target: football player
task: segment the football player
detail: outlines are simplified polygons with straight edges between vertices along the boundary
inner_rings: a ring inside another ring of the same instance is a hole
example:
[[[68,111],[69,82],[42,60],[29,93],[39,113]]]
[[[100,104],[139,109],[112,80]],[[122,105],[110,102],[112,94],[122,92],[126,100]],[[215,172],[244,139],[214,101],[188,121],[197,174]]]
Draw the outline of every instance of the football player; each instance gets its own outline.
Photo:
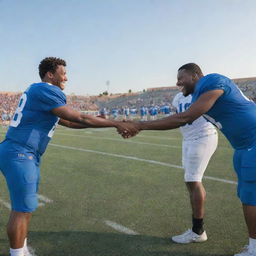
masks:
[[[218,138],[217,132],[214,126],[203,117],[201,116],[190,124],[186,124],[180,128],[183,137],[182,148],[182,162],[185,173],[184,174],[184,178],[190,197],[190,201],[192,209],[192,229],[189,229],[181,235],[171,237],[173,241],[179,243],[203,242],[207,240],[207,235],[203,226],[204,211],[204,206],[206,195],[204,187],[202,183],[202,178],[211,157],[217,148]],[[181,91],[174,98],[172,104],[176,110],[176,113],[181,113],[185,111],[190,107],[192,98],[191,94],[185,97]]]
[[[7,232],[10,243],[10,256],[25,256],[30,255],[26,245],[26,240],[28,228],[32,213],[38,206],[37,194],[40,174],[40,159],[53,135],[55,128],[58,124],[71,128],[106,127],[115,127],[123,135],[129,131],[134,134],[137,130],[127,123],[110,120],[92,116],[81,113],[71,108],[66,105],[66,97],[63,91],[67,81],[66,66],[66,62],[61,59],[53,57],[49,57],[42,60],[39,66],[39,72],[42,82],[31,84],[22,95],[15,113],[11,122],[4,141],[0,145],[0,168],[5,177],[9,190],[11,202],[11,211],[9,221],[7,227]]]
[[[249,245],[240,253],[234,255],[237,256],[256,256],[256,160],[256,104],[247,98],[232,80],[222,75],[214,73],[210,74],[204,76],[199,66],[194,63],[189,63],[182,66],[178,69],[177,84],[185,97],[192,93],[192,105],[185,111],[159,120],[133,123],[135,127],[140,130],[161,130],[174,129],[191,123],[201,116],[205,117],[221,131],[231,144],[235,151],[233,160],[235,169],[238,179],[237,193],[242,205],[249,236]]]

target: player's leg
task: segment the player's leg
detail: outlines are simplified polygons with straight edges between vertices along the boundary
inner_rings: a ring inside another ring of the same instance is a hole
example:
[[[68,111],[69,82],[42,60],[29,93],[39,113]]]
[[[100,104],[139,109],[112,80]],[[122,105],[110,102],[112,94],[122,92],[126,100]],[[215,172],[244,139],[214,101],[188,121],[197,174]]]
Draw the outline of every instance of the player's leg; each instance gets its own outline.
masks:
[[[243,204],[243,210],[245,218],[246,223],[248,228],[249,237],[255,239],[256,239],[256,206],[252,205],[249,205]],[[256,244],[255,245],[256,247]]]
[[[197,140],[189,141],[183,143],[183,164],[185,171],[184,179],[187,186],[190,197],[190,201],[192,210],[192,229],[190,229],[186,232],[181,235],[172,237],[172,241],[179,243],[202,242],[207,240],[207,235],[203,228],[204,208],[206,193],[202,183],[202,178],[211,157],[215,151],[217,147],[218,138],[217,133],[202,138]]]
[[[203,185],[201,181],[194,181],[192,182],[186,182],[186,185],[189,192],[190,197],[190,201],[192,209],[192,213],[193,219],[203,219],[205,211],[204,209],[204,205],[206,197],[206,192]],[[199,229],[196,233],[202,233]]]
[[[14,153],[15,157],[10,154],[7,157],[8,163],[6,164],[3,172],[6,179],[10,195],[11,201],[12,209],[7,227],[7,232],[9,239],[11,256],[15,255],[26,255],[23,248],[25,239],[27,236],[28,228],[31,217],[31,213],[37,208],[37,194],[39,178],[39,167],[34,155],[25,152],[23,153]]]
[[[245,221],[248,229],[249,239],[249,245],[245,247],[244,251],[238,254],[235,254],[235,256],[247,256],[256,255],[256,161],[255,163],[256,155],[256,146],[248,150],[242,150],[235,153],[234,158],[234,166],[237,173],[238,179],[238,195],[242,203]],[[238,159],[239,153],[240,155],[240,159]]]
[[[10,244],[10,248],[15,249],[23,248],[25,239],[27,236],[28,228],[32,213],[26,212],[21,212],[11,211],[9,220],[7,226],[7,233],[9,238]]]

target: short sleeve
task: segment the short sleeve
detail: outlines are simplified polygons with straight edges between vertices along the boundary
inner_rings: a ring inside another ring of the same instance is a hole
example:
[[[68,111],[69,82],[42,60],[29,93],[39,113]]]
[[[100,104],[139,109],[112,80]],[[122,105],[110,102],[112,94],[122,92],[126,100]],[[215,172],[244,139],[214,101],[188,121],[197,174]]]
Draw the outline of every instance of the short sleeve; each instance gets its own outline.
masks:
[[[205,81],[202,83],[201,87],[200,94],[213,90],[218,90],[220,89],[224,91],[224,92],[228,90],[230,88],[227,86],[230,82],[230,79],[224,76],[217,74],[209,74],[211,75],[207,75]]]
[[[196,86],[195,92],[193,93],[192,98],[192,102],[194,102],[204,93],[215,90],[222,90],[225,92],[223,93],[228,93],[230,91],[230,87],[227,85],[230,83],[230,79],[224,76],[217,74],[209,74],[201,79]]]
[[[41,87],[39,91],[38,89],[37,96],[38,104],[40,104],[40,108],[44,111],[49,111],[55,108],[66,105],[66,97],[65,95],[58,87],[50,85],[46,85]]]

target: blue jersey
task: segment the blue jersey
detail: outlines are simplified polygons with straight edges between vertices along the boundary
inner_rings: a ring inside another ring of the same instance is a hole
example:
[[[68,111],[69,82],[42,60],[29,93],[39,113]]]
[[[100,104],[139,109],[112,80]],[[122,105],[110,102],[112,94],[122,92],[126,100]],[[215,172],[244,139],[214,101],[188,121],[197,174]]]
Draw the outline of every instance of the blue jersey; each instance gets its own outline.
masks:
[[[22,94],[21,98],[6,135],[6,139],[16,142],[23,146],[31,149],[37,154],[42,155],[44,152],[53,134],[55,128],[58,122],[59,118],[54,115],[51,111],[53,109],[62,106],[66,104],[66,97],[59,87],[46,83],[34,83]]]
[[[220,129],[231,144],[235,149],[242,149],[249,148],[256,144],[256,104],[248,99],[234,83],[228,78],[219,74],[210,74],[201,78],[197,83],[193,95],[192,102],[194,102],[204,93],[212,90],[216,90],[220,89],[225,92],[220,96],[212,107],[204,116],[207,119]]]

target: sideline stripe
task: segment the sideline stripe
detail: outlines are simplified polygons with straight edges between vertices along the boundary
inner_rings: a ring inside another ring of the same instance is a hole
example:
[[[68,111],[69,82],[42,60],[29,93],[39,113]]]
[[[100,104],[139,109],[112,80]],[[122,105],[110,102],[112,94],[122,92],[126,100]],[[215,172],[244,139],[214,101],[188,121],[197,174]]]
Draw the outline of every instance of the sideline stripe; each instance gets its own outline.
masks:
[[[120,158],[128,159],[138,161],[145,162],[157,165],[165,166],[179,169],[183,169],[183,167],[178,165],[175,165],[163,162],[152,160],[139,158],[137,157],[122,155],[104,152],[92,150],[81,148],[74,147],[70,146],[61,145],[57,144],[49,143],[49,145],[56,147],[67,149],[80,151],[84,152],[93,153],[97,154],[110,156]],[[218,181],[231,184],[237,184],[237,182],[229,180],[217,178],[218,177],[204,176],[204,179],[215,180],[213,181]]]
[[[102,222],[105,222],[103,223],[110,227],[114,229],[115,230],[120,231],[118,232],[124,233],[130,235],[139,235],[139,233],[135,232],[135,231],[128,228],[117,223],[107,220],[106,220]]]

